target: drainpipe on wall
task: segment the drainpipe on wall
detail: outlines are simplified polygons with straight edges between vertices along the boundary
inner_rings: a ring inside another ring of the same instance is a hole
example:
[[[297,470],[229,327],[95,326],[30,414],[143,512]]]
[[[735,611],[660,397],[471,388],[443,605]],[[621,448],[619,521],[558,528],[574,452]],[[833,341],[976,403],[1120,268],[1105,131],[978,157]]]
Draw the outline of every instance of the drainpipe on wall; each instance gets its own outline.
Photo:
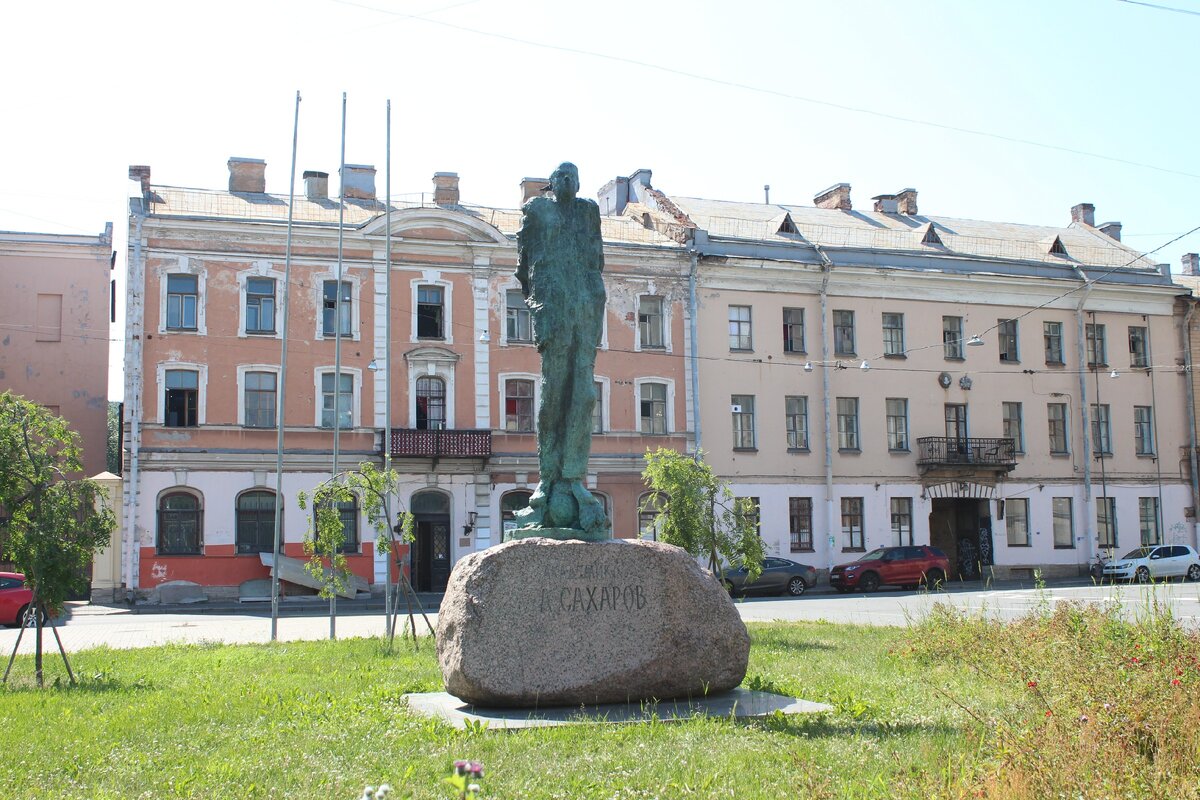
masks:
[[[123,535],[123,577],[128,602],[134,601],[138,587],[138,556],[137,513],[139,488],[140,420],[142,413],[143,374],[142,365],[142,336],[144,325],[145,266],[142,245],[142,229],[148,203],[148,188],[141,198],[130,203],[135,222],[132,257],[127,283],[125,382],[125,406],[130,424],[129,446],[130,450],[130,469],[124,499],[126,517]]]
[[[830,382],[828,364],[828,340],[827,288],[833,265],[831,261],[818,245],[814,244],[813,248],[822,261],[822,280],[819,294],[821,326],[822,402],[824,433],[824,460],[826,495],[827,536],[834,536],[835,526],[833,478],[832,433],[830,405]],[[834,546],[830,545],[826,567],[831,571],[834,563]]]
[[[1084,517],[1087,544],[1086,551],[1086,561],[1090,564],[1097,552],[1098,541],[1097,514],[1088,512],[1092,497],[1091,472],[1091,445],[1086,363],[1086,341],[1084,317],[1084,306],[1092,290],[1092,286],[1083,270],[1076,266],[1075,272],[1084,283],[1084,290],[1076,309],[1077,335],[1077,357],[1080,365],[1079,378],[1080,401],[1079,410],[1082,428],[1083,461],[1085,498]]]
[[[699,253],[693,248],[690,254],[689,291],[689,325],[690,347],[689,361],[690,367],[691,400],[694,432],[694,445],[696,453],[700,453],[702,445],[702,431],[699,402],[698,359],[697,280]]]
[[[1197,437],[1195,406],[1195,392],[1193,383],[1191,351],[1190,346],[1192,317],[1196,309],[1196,302],[1194,298],[1188,297],[1188,309],[1185,315],[1182,333],[1187,387],[1187,405],[1189,434],[1192,500],[1193,506],[1193,546],[1200,549],[1200,474],[1198,474]]]

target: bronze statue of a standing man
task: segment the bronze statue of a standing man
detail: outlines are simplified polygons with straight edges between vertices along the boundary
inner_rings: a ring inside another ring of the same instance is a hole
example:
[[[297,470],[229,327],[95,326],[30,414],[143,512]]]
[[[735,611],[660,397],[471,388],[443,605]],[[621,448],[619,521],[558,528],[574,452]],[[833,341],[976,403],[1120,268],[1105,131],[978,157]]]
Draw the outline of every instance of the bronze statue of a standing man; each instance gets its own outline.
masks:
[[[602,277],[603,257],[598,206],[594,201],[576,197],[580,184],[576,165],[564,161],[551,175],[550,184],[554,197],[535,197],[524,206],[519,234],[517,276],[533,318],[533,336],[543,364],[538,419],[539,482],[527,508],[518,513],[518,537],[552,529],[556,538],[609,539],[609,522],[600,503],[584,486],[591,440],[592,416],[595,402],[594,375],[595,354],[601,339],[606,295]],[[571,536],[572,530],[584,535]]]

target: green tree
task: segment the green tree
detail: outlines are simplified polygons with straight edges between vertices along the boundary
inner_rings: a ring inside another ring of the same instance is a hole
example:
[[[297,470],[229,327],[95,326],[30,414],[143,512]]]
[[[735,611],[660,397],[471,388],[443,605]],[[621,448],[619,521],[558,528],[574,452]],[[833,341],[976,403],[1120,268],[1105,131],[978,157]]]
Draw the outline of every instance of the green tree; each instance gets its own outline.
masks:
[[[702,451],[692,457],[664,447],[654,451],[646,451],[643,478],[652,492],[642,505],[641,511],[656,511],[655,524],[659,539],[682,548],[694,557],[705,557],[714,576],[720,577],[722,563],[747,569],[747,580],[753,582],[760,574],[765,553],[756,522],[756,510],[749,499],[734,497],[725,483],[719,480],[704,461]]]
[[[115,475],[122,475],[122,458],[120,432],[122,423],[121,416],[121,403],[115,402],[109,402],[107,409],[106,470]]]
[[[32,592],[31,608],[36,625],[35,669],[38,686],[43,684],[42,655],[42,621],[58,610],[71,593],[87,591],[86,568],[96,550],[107,545],[117,518],[109,506],[98,502],[105,492],[99,484],[82,476],[80,437],[65,421],[41,406],[9,392],[0,393],[0,504],[6,512],[0,523],[0,550],[23,573]]]
[[[395,509],[387,499],[394,497],[398,483],[398,474],[393,470],[379,470],[371,462],[361,462],[357,470],[340,472],[317,485],[310,496],[303,491],[298,494],[300,509],[308,510],[311,504],[310,528],[305,532],[304,547],[308,560],[306,570],[321,583],[320,596],[330,601],[330,639],[336,638],[336,597],[349,589],[349,567],[344,551],[346,536],[338,504],[355,502],[376,530],[376,545],[379,552],[388,554],[389,564],[394,542],[410,543],[413,539],[413,518],[411,514]]]

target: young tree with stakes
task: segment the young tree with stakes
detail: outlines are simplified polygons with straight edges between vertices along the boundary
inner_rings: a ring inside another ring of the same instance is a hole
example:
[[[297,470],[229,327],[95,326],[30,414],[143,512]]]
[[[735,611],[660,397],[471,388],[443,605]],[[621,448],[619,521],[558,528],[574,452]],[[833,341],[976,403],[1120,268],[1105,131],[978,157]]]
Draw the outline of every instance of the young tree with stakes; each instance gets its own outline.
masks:
[[[679,547],[695,557],[705,557],[712,574],[720,580],[722,563],[747,569],[747,582],[753,582],[761,573],[765,552],[756,524],[756,509],[748,498],[734,498],[726,484],[719,480],[704,461],[702,451],[692,457],[663,447],[655,451],[646,451],[643,478],[651,491],[639,510],[657,512],[654,524],[660,540]]]
[[[109,506],[100,502],[105,492],[97,483],[82,476],[80,437],[62,419],[41,406],[10,392],[0,393],[0,507],[5,511],[0,520],[0,555],[14,563],[24,574],[33,596],[26,619],[35,629],[35,677],[38,687],[43,685],[43,623],[57,612],[71,593],[87,589],[86,567],[96,550],[107,545],[117,518]],[[56,630],[52,628],[72,683],[75,679]],[[4,674],[6,682],[23,633],[22,628]]]

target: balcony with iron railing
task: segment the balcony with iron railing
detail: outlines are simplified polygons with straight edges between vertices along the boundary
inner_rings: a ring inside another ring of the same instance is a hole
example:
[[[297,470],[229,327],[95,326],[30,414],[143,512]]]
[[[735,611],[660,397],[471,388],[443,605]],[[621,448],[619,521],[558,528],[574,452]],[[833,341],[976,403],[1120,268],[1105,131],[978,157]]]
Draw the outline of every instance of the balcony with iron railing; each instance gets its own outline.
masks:
[[[390,429],[390,451],[393,458],[415,457],[422,458],[488,458],[491,454],[491,431],[484,429]]]
[[[918,449],[918,466],[923,468],[964,467],[981,468],[1008,472],[1016,467],[1015,440],[1010,438],[990,438],[922,437],[917,439]]]

